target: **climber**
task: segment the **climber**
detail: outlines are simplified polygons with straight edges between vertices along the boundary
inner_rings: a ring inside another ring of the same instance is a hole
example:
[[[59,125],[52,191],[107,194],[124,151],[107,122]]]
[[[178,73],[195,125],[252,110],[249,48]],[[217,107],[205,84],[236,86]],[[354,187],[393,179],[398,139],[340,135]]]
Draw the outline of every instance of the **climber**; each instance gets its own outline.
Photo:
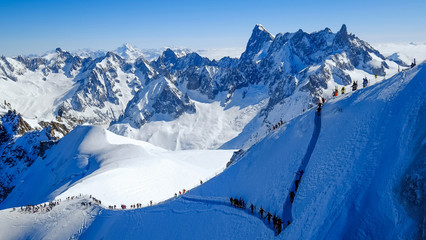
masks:
[[[416,66],[416,61],[414,57],[414,61],[411,65],[411,69],[412,68]]]
[[[299,180],[295,180],[295,191],[299,190],[298,189],[298,187],[300,182],[300,178]]]
[[[295,195],[294,191],[291,191],[290,194],[290,202],[293,203]]]
[[[270,221],[272,216],[269,211],[266,216],[268,221],[268,224],[270,224]]]
[[[255,207],[252,203],[250,206],[251,212],[253,215],[255,208]]]
[[[234,198],[234,207],[238,207],[239,206],[238,203],[239,203],[238,199]]]
[[[352,91],[356,91],[357,89],[357,83],[358,82],[354,81],[352,87]]]
[[[302,170],[299,171],[295,174],[299,176],[299,181],[301,178],[304,173],[304,171]]]
[[[368,79],[366,78],[367,77],[363,78],[363,88],[367,87],[368,83]]]
[[[262,219],[263,217],[263,215],[264,211],[261,205],[259,212]]]
[[[318,103],[317,114],[320,115],[322,108],[322,104],[320,100]]]
[[[342,96],[345,92],[345,87],[343,86],[341,90],[342,94]]]
[[[202,179],[201,181],[200,179],[200,185],[204,184],[203,183]]]
[[[277,220],[276,226],[277,225],[278,234],[280,234],[280,233],[282,229],[282,221],[279,217]]]
[[[321,99],[323,104],[325,104],[326,99],[323,97]]]
[[[234,200],[231,196],[230,198],[230,202],[231,206],[234,205]]]

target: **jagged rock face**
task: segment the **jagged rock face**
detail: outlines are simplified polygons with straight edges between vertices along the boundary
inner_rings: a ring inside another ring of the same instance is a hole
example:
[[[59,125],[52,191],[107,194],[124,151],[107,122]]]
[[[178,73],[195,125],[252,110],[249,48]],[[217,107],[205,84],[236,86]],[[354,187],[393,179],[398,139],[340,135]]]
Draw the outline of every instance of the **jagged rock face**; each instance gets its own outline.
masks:
[[[26,122],[22,119],[21,115],[19,114],[14,110],[10,110],[0,119],[3,124],[4,129],[6,134],[10,136],[18,135],[22,135],[27,132],[31,130],[31,126]]]
[[[1,55],[0,60],[0,78],[4,80],[8,80],[17,81],[18,76],[22,75],[25,71],[25,66],[22,65],[22,64],[18,67],[17,68],[17,64],[13,64],[13,62],[17,63],[17,61],[13,59],[7,58]]]
[[[58,110],[58,114],[69,119],[82,112],[82,113],[95,111],[95,113],[88,116],[84,116],[79,119],[93,123],[106,122],[117,120],[119,116],[124,110],[124,108],[136,92],[142,88],[142,84],[148,81],[154,74],[145,59],[141,58],[136,59],[133,64],[127,63],[122,57],[110,52],[104,57],[99,58],[83,67],[83,71],[77,75],[79,86],[73,96],[65,101],[62,107]]]
[[[267,47],[269,47],[267,45],[271,43],[274,38],[264,27],[260,25],[256,25],[248,42],[246,47],[246,51],[241,55],[240,62],[244,64],[249,64],[254,62],[252,61],[256,61],[256,55],[262,54],[262,50]]]
[[[47,128],[35,131],[31,129],[28,123],[23,120],[21,116],[14,111],[10,111],[1,118],[0,127],[0,202],[2,202],[14,188],[16,180],[20,179],[20,177],[34,162],[40,155],[46,151],[49,146],[48,142],[52,142],[53,138],[51,134],[51,129]]]
[[[176,88],[172,82],[162,76],[161,78],[154,80],[144,89],[139,91],[136,95],[129,103],[124,113],[121,117],[120,122],[126,122],[137,128],[139,128],[148,121],[153,120],[172,120],[178,117],[184,113],[195,113],[195,106],[188,96],[183,94]]]
[[[23,57],[11,58],[0,57],[0,78],[16,81],[23,74],[29,71],[39,71],[47,77],[54,73],[63,75],[75,83],[75,87],[67,92],[55,107],[57,116],[76,123],[87,122],[94,124],[116,122],[120,119],[128,119],[130,115],[137,117],[138,127],[154,115],[167,114],[169,119],[176,118],[184,112],[191,112],[190,102],[178,96],[191,91],[208,98],[226,103],[230,101],[235,91],[253,85],[268,86],[270,101],[268,109],[281,102],[298,90],[305,91],[313,97],[313,101],[328,87],[330,82],[348,86],[353,80],[347,72],[355,69],[382,76],[388,67],[383,56],[367,43],[348,33],[345,24],[336,34],[327,28],[319,32],[307,33],[300,30],[294,33],[271,35],[262,25],[256,25],[240,59],[224,58],[218,61],[212,61],[195,53],[180,54],[170,49],[165,50],[157,60],[149,62],[142,57],[140,52],[128,44],[117,50],[121,55],[109,52],[96,59],[79,57],[59,48],[54,52],[39,58],[27,58]],[[171,106],[159,103],[153,104],[143,104],[137,107],[130,104],[140,104],[140,93],[152,92],[155,84],[150,84],[161,78],[169,79],[164,94],[155,95],[169,102]],[[171,94],[173,89],[177,89],[180,94]],[[139,112],[129,114],[129,108]],[[216,99],[222,97],[227,99]]]

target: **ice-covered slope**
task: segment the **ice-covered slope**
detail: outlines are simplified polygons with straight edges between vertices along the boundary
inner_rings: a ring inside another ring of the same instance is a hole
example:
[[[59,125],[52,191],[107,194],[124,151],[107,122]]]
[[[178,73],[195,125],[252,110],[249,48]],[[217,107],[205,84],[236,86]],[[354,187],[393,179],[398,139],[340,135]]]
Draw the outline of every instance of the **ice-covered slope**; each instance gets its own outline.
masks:
[[[139,203],[145,205],[152,201],[156,203],[172,197],[178,192],[198,185],[201,180],[205,180],[222,171],[232,155],[232,151],[217,150],[213,151],[204,150],[180,151],[168,151],[145,142],[133,140],[114,134],[100,127],[81,126],[75,129],[65,137],[47,153],[46,159],[39,158],[27,172],[21,182],[13,190],[6,200],[1,204],[1,208],[41,203],[56,198],[64,199],[68,196],[73,196],[81,194],[94,195],[106,205],[134,204]]]
[[[264,239],[273,238],[273,230],[255,215],[228,205],[228,197],[242,197],[246,201],[280,216],[284,215],[283,206],[290,207],[292,215],[292,223],[279,235],[280,239],[419,239],[426,237],[421,232],[424,227],[424,181],[425,171],[424,160],[426,129],[424,122],[426,115],[426,70],[424,64],[411,70],[400,73],[390,79],[370,87],[329,100],[324,107],[318,123],[313,109],[298,117],[282,128],[272,133],[241,156],[223,173],[190,192],[185,196],[154,207],[129,211],[104,210],[98,213],[90,225],[81,228],[80,239],[114,239],[118,238],[131,239],[135,237],[157,239],[198,239],[202,238],[213,239],[235,238],[240,239]],[[289,206],[285,203],[297,171],[301,166],[305,159],[305,170],[293,203]],[[15,231],[20,231],[12,226],[26,216],[19,213],[10,213],[2,210],[0,219],[13,219],[5,224]],[[76,207],[76,211],[88,212],[84,209]],[[319,127],[319,133],[315,134],[314,129]],[[32,234],[40,234],[36,228]],[[64,238],[71,237],[64,234]]]

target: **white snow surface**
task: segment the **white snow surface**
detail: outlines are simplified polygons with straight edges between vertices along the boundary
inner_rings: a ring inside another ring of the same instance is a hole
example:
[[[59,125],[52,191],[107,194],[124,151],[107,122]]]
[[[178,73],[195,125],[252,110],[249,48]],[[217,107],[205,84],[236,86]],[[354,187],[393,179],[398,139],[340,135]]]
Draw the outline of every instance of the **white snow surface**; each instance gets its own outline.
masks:
[[[112,133],[100,127],[88,126],[81,126],[76,128],[51,149],[46,159],[37,159],[20,185],[16,187],[9,197],[1,204],[2,208],[32,204],[36,204],[56,199],[64,199],[69,196],[76,196],[80,194],[92,195],[101,200],[104,206],[125,204],[127,205],[139,203],[146,205],[151,201],[158,203],[174,196],[174,193],[197,186],[201,180],[205,181],[222,171],[232,155],[233,150],[204,150],[170,151],[154,146],[148,143],[126,138]],[[39,176],[43,172],[50,173]]]
[[[371,86],[327,101],[322,110],[319,136],[308,162],[291,210],[293,221],[277,238],[288,239],[414,239],[419,228],[399,200],[398,186],[405,171],[415,160],[415,134],[425,134],[425,125],[418,121],[425,119],[426,71],[424,64]],[[313,109],[301,115],[253,146],[221,174],[184,195],[156,206],[128,211],[104,210],[96,212],[96,208],[83,208],[75,204],[73,213],[81,216],[69,219],[69,226],[59,237],[66,239],[77,237],[81,239],[171,239],[274,239],[274,233],[257,216],[227,205],[229,197],[242,197],[247,202],[279,216],[283,216],[283,207],[290,187],[309,147],[314,127],[315,113]],[[30,203],[38,203],[57,197],[66,190],[78,185],[90,185],[90,178],[116,171],[128,174],[124,169],[131,164],[137,165],[136,161],[124,160],[111,161],[118,155],[122,155],[119,159],[129,159],[128,154],[137,148],[138,156],[146,156],[154,153],[161,155],[168,152],[145,143],[114,145],[123,140],[98,127],[79,127],[52,149],[51,158],[37,161],[22,185],[16,187],[1,208]],[[11,209],[0,210],[1,230],[0,239],[29,238],[56,238],[57,223],[44,221],[47,216],[22,214]],[[67,231],[84,222],[79,231]],[[94,213],[92,221],[85,221],[89,213]],[[62,204],[56,211],[67,211]],[[128,188],[125,184],[122,191],[128,194]],[[112,190],[101,197],[115,194]],[[41,228],[35,228],[40,222],[45,223]],[[186,179],[186,172],[178,176]],[[71,149],[65,152],[59,150],[65,148]],[[60,221],[63,217],[52,217]],[[115,178],[120,179],[118,173]]]
[[[204,103],[195,101],[196,112],[191,114],[185,113],[175,120],[169,121],[153,121],[145,123],[140,129],[133,128],[128,124],[114,124],[109,129],[117,134],[131,138],[145,141],[160,147],[171,150],[206,149],[214,149],[218,148],[226,142],[234,138],[240,134],[248,122],[252,120],[261,109],[264,103],[255,104],[241,107],[234,105],[227,107],[222,106],[220,102]]]
[[[3,104],[4,100],[12,105],[10,106],[26,117],[31,118],[39,118],[46,121],[55,119],[55,115],[53,112],[60,103],[59,99],[63,98],[67,93],[72,92],[74,82],[63,74],[59,73],[50,73],[46,78],[41,71],[34,72],[30,71],[25,71],[23,75],[19,75],[17,82],[8,80],[8,81],[0,80],[0,89],[7,89],[7,91],[2,91],[2,95],[0,96],[0,100]],[[13,59],[8,59],[9,61],[13,61]],[[17,65],[16,67],[20,67],[16,61]]]

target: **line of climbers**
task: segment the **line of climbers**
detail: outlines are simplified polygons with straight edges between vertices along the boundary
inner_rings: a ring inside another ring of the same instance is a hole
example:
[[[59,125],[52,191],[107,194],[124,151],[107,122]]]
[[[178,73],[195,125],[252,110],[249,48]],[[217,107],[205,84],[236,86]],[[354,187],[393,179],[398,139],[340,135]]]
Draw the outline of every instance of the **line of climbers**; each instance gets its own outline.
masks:
[[[277,129],[282,126],[283,126],[285,122],[281,119],[278,123],[269,128],[269,132],[270,132]]]
[[[272,222],[272,224],[274,229],[277,235],[281,233],[281,231],[290,225],[290,221],[285,222],[275,214],[273,216],[268,210],[267,214],[266,211],[261,207],[263,206],[260,207],[258,212],[256,212],[256,207],[252,204],[249,205],[250,213],[254,215],[255,213],[259,213],[258,217],[265,221],[265,219],[270,226]],[[236,208],[246,209],[246,203],[243,199],[239,198],[232,198],[231,196],[230,200],[230,204]]]
[[[61,199],[57,199],[54,201],[42,204],[34,205],[21,206],[19,210],[17,211],[28,213],[34,213],[47,212],[51,211],[54,207],[59,205],[62,201]],[[67,201],[77,199],[82,197],[81,193],[79,196],[75,196],[67,197],[66,199]],[[81,205],[84,206],[91,206],[91,202],[82,202]],[[96,203],[100,204],[100,201],[94,198],[93,199]],[[12,210],[12,212],[16,210],[15,206]]]
[[[357,81],[353,81],[351,88],[352,87],[353,92],[357,90],[358,88],[358,83]],[[363,88],[367,87],[369,82],[368,78],[366,77],[364,77],[363,80]],[[332,95],[334,96],[338,96],[339,94],[339,90],[336,85],[336,88],[333,90]],[[341,93],[342,95],[345,94],[346,89],[344,85],[341,89]]]
[[[300,182],[304,172],[305,171],[301,170],[296,173],[296,174],[298,177],[299,178],[295,180],[294,185],[295,183],[295,187],[294,191],[291,191],[290,194],[290,202],[293,203],[295,197],[295,193],[297,192]]]
[[[56,201],[37,205],[28,205],[25,207],[21,206],[20,208],[20,212],[30,213],[47,212],[51,211],[53,208],[54,207],[60,204],[60,200]],[[14,211],[17,209],[15,208],[14,207],[12,211]]]

